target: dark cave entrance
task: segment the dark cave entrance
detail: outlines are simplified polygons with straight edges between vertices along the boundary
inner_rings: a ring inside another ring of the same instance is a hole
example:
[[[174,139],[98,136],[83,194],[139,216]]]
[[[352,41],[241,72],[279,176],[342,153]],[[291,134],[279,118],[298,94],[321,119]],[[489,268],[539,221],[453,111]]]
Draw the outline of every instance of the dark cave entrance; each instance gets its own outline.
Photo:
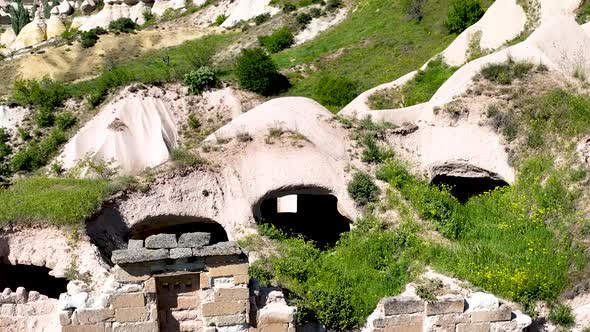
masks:
[[[164,215],[162,216],[150,217],[135,225],[129,231],[129,239],[144,239],[151,235],[163,233],[174,234],[178,237],[183,233],[200,232],[206,232],[211,233],[211,244],[228,241],[228,237],[224,228],[218,223],[210,219],[205,218],[171,215]]]
[[[500,187],[509,186],[505,181],[488,177],[463,177],[446,175],[442,174],[443,175],[437,175],[432,179],[431,184],[437,186],[448,186],[452,195],[458,199],[460,203],[465,203],[471,198]]]
[[[273,225],[278,229],[287,234],[294,235],[301,235],[307,240],[312,240],[320,247],[326,247],[333,246],[338,240],[342,233],[350,231],[350,220],[339,213],[337,206],[338,201],[336,197],[328,193],[320,192],[295,192],[283,192],[267,195],[255,208],[255,215],[259,223]]]
[[[64,278],[56,278],[49,275],[50,269],[45,267],[17,264],[18,265],[0,264],[0,290],[4,290],[6,288],[10,288],[13,292],[19,287],[23,287],[28,291],[36,291],[53,299],[57,299],[61,293],[67,292],[67,287],[68,280]]]

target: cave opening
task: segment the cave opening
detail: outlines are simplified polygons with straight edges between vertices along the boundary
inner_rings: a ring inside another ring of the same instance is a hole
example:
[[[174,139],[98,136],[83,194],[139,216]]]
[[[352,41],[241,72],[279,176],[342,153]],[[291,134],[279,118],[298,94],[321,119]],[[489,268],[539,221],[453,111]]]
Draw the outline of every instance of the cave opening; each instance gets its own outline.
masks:
[[[174,234],[178,237],[183,233],[200,232],[206,232],[211,233],[211,244],[228,241],[228,236],[223,226],[213,220],[206,218],[171,215],[162,215],[148,218],[130,228],[128,235],[130,239],[145,239],[151,235],[163,233]]]
[[[451,193],[459,202],[464,203],[466,202],[471,198],[500,187],[508,186],[508,183],[502,180],[488,177],[463,177],[440,174],[435,176],[430,183],[436,186],[444,186],[450,188]]]
[[[30,265],[24,265],[20,264],[14,265],[1,263],[0,266],[0,290],[8,288],[15,292],[18,287],[23,287],[28,291],[36,291],[50,298],[58,299],[60,294],[67,292],[67,288],[68,280],[64,278],[57,278],[49,275],[50,269],[46,267],[42,267]]]
[[[285,234],[297,236],[300,235],[307,240],[312,240],[320,247],[330,247],[336,244],[342,233],[350,231],[350,227],[351,221],[340,213],[337,208],[337,198],[329,193],[289,192],[280,192],[265,196],[255,208],[255,214],[256,218],[259,223],[272,225]]]

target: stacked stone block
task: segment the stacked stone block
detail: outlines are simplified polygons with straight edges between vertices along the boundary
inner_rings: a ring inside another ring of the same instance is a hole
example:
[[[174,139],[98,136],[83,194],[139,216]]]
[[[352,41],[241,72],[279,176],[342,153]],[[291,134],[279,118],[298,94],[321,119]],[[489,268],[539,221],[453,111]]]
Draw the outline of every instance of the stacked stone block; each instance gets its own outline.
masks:
[[[502,303],[497,303],[495,307],[479,308],[470,308],[463,296],[450,294],[438,297],[435,301],[425,301],[415,296],[400,296],[382,299],[379,304],[376,311],[369,319],[369,330],[373,332],[482,332],[497,332],[501,331],[510,332],[522,331],[530,323],[530,319],[522,321],[516,321],[510,307]]]
[[[34,291],[27,292],[23,287],[18,287],[15,292],[7,287],[0,295],[0,331],[9,332],[25,331],[27,326],[35,325],[37,321],[41,322],[49,320],[56,315],[57,300],[49,298]]]
[[[237,332],[247,330],[249,325],[249,314],[248,265],[240,248],[234,242],[223,242],[210,245],[210,233],[186,233],[177,238],[172,234],[160,234],[151,236],[144,240],[130,240],[127,249],[114,251],[112,261],[118,265],[113,268],[113,275],[116,282],[121,285],[115,293],[111,294],[105,308],[69,310],[61,313],[62,332],[93,331],[110,332],[159,331],[163,325],[173,322],[179,331],[217,331]]]

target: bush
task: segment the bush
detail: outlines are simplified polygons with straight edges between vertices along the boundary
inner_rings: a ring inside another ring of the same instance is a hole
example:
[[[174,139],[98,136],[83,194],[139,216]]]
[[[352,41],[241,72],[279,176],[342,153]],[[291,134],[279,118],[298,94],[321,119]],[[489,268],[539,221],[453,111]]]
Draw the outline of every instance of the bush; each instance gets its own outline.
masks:
[[[196,70],[190,72],[184,76],[184,84],[189,87],[190,92],[193,94],[198,94],[207,88],[211,88],[216,86],[217,82],[217,78],[215,73],[210,67],[204,66]]]
[[[282,11],[285,13],[289,13],[294,11],[298,8],[293,4],[291,3],[287,3],[283,6]]]
[[[301,26],[305,26],[311,22],[312,20],[312,16],[306,13],[299,13],[296,17],[296,19],[297,23]]]
[[[511,59],[504,63],[490,64],[486,65],[481,71],[482,76],[487,79],[494,82],[505,85],[511,84],[514,79],[521,79],[525,77],[533,68],[533,64],[525,62],[516,62]]]
[[[98,27],[84,32],[80,32],[80,36],[81,44],[82,48],[89,48],[94,46],[98,40],[99,39],[99,35],[103,35],[107,31],[100,27]]]
[[[266,52],[260,48],[248,49],[243,50],[237,60],[235,71],[238,78],[239,83],[242,88],[267,96],[278,93],[288,88],[289,82],[285,77],[278,73],[277,66]]]
[[[124,33],[129,33],[133,32],[140,27],[133,21],[129,18],[120,18],[116,20],[109,23],[109,30],[113,32]]]
[[[56,121],[55,121],[59,129],[64,130],[64,131],[72,127],[77,121],[77,119],[75,115],[70,112],[64,112],[56,117]]]
[[[217,16],[215,20],[215,25],[220,26],[222,25],[227,18],[227,16],[222,14],[222,15]]]
[[[259,36],[258,39],[260,45],[267,49],[270,53],[276,53],[291,46],[294,42],[294,36],[290,30],[286,27],[283,27],[273,32],[270,36]]]
[[[575,323],[575,318],[573,314],[570,306],[561,304],[559,304],[552,308],[550,312],[548,317],[550,321],[558,325],[566,327],[572,327]]]
[[[197,118],[195,114],[191,113],[188,117],[187,119],[187,123],[190,129],[198,129],[201,125],[200,120]]]
[[[193,167],[199,165],[204,164],[206,161],[198,155],[186,150],[180,148],[176,148],[171,151],[170,158],[177,166],[186,167]]]
[[[379,146],[376,141],[372,133],[369,133],[363,138],[362,143],[365,148],[362,153],[361,158],[362,162],[373,163],[380,163],[393,156],[393,153],[389,150],[384,149]]]
[[[451,33],[461,33],[470,26],[476,23],[485,13],[481,5],[479,0],[456,0],[453,4],[452,8],[447,17],[446,26],[450,34]]]
[[[365,205],[372,202],[376,202],[381,192],[381,191],[374,182],[371,176],[366,173],[362,172],[356,172],[353,177],[347,188],[349,193],[354,200],[360,205]]]
[[[48,136],[44,138],[41,142],[33,142],[23,147],[18,151],[15,154],[11,160],[11,166],[14,172],[21,171],[33,171],[47,164],[47,163],[55,154],[61,145],[66,142],[66,137],[64,133],[61,129],[53,129]]]
[[[258,15],[254,17],[254,21],[256,25],[260,25],[266,22],[267,21],[271,18],[271,15],[268,13],[264,13],[259,15]]]
[[[313,97],[318,100],[322,104],[326,106],[343,107],[353,100],[358,94],[359,87],[358,83],[342,76],[334,76],[328,75],[320,78],[320,79],[315,85]]]
[[[52,110],[63,105],[63,103],[69,96],[65,86],[62,82],[54,81],[44,77],[41,81],[29,80],[16,80],[13,87],[13,94],[12,99],[17,103],[23,106],[32,106],[44,110]]]
[[[52,110],[44,109],[39,109],[35,114],[34,119],[35,117],[35,122],[38,126],[42,128],[49,127],[53,126],[55,122],[55,117]]]
[[[0,162],[4,161],[5,158],[11,154],[12,150],[10,146],[8,145],[10,138],[9,134],[5,128],[0,128]]]
[[[322,14],[322,13],[321,9],[315,7],[310,9],[309,14],[312,18],[317,18],[321,16]]]
[[[332,11],[341,7],[342,3],[342,1],[340,0],[327,0],[326,7],[324,8],[328,11]]]
[[[423,8],[426,3],[427,0],[409,0],[406,4],[405,10],[407,18],[418,22],[421,21],[424,15]]]
[[[89,48],[94,46],[97,42],[99,38],[95,31],[93,30],[89,30],[91,31],[81,32],[80,35],[81,47],[84,48]]]

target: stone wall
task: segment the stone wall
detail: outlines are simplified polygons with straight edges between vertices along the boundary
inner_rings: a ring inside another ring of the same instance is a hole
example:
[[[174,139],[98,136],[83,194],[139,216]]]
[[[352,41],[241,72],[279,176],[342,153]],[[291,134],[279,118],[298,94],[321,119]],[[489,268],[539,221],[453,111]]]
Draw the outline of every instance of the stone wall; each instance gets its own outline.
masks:
[[[144,241],[131,240],[127,249],[114,251],[111,260],[118,265],[113,268],[113,287],[103,292],[99,298],[89,300],[85,302],[95,304],[90,308],[80,306],[62,311],[60,317],[63,332],[100,331],[127,332],[140,331],[144,332],[159,331],[221,331],[233,332],[246,331],[249,326],[250,293],[248,287],[248,262],[240,249],[234,242],[223,242],[209,245],[209,233],[190,233],[181,235],[178,240],[173,234],[161,234],[150,236]]]
[[[60,325],[57,322],[57,299],[50,299],[46,296],[34,291],[27,292],[23,287],[20,287],[14,292],[7,288],[0,294],[0,331],[6,332],[37,331],[43,331],[50,330]]]
[[[491,294],[481,293],[474,293],[471,297],[467,298],[459,294],[449,294],[437,297],[435,301],[425,301],[416,296],[400,296],[382,299],[378,305],[376,310],[369,318],[365,332],[466,332],[513,332],[522,331],[531,324],[531,319],[527,316],[515,312],[506,304],[501,302]]]

